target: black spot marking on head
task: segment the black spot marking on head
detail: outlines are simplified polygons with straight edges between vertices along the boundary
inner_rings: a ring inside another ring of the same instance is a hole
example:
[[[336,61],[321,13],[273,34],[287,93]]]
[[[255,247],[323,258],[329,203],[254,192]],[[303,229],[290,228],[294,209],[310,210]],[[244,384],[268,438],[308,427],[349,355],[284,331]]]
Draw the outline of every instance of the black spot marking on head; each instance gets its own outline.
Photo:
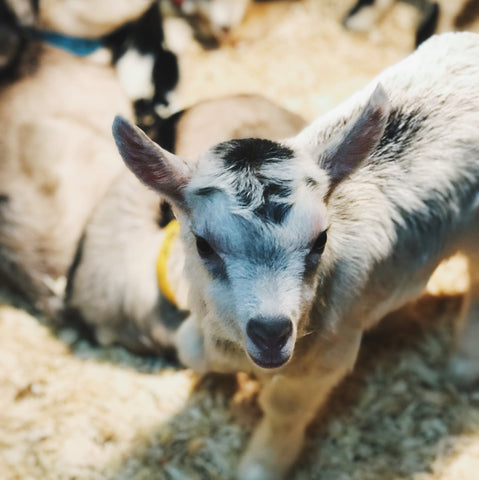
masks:
[[[10,199],[8,195],[2,194],[0,194],[0,204],[3,204],[8,203]]]
[[[403,155],[406,150],[410,147],[419,131],[423,128],[424,122],[427,118],[427,115],[417,110],[410,112],[403,112],[397,108],[392,110],[389,116],[385,130],[381,139],[377,147],[377,153],[370,163],[375,164],[375,160],[380,158],[390,160],[396,160]]]
[[[283,201],[292,195],[292,189],[290,185],[283,183],[275,183],[271,181],[264,185],[263,195],[264,201],[259,207],[255,209],[255,214],[267,221],[268,221],[278,224],[282,223],[291,209],[292,203]]]
[[[270,198],[274,196],[277,199],[285,199],[291,196],[292,192],[292,189],[290,185],[283,182],[278,183],[271,180],[265,185],[264,190],[264,195],[265,201],[269,201]]]
[[[287,202],[287,198],[291,195],[293,191],[291,186],[291,182],[285,182],[279,183],[273,179],[268,179],[261,176],[257,176],[258,184],[261,185],[263,200],[261,204],[254,209],[254,213],[263,220],[278,224],[282,223],[292,206],[291,202]],[[252,202],[252,193],[248,188],[244,188],[235,192],[238,202],[246,208]]]
[[[281,224],[284,220],[291,209],[293,205],[285,203],[269,202],[265,202],[259,207],[255,210],[255,214],[267,221],[277,224]]]
[[[291,182],[285,181],[280,181],[276,178],[266,177],[263,170],[263,166],[278,165],[291,159],[295,156],[292,150],[276,142],[269,140],[253,138],[224,142],[214,147],[213,152],[221,158],[226,169],[238,176],[246,175],[255,179],[250,182],[262,190],[262,204],[256,208],[253,212],[267,222],[281,223],[291,209],[291,205],[287,200],[292,194]],[[238,182],[242,186],[235,192],[239,203],[246,207],[250,204],[253,198],[257,198],[258,192],[254,192],[247,186],[248,182]]]
[[[233,171],[238,172],[248,170],[254,173],[266,164],[275,163],[280,163],[292,159],[294,155],[292,150],[276,142],[270,140],[254,138],[234,140],[218,144],[213,150],[213,153],[220,156],[223,160],[225,167]]]

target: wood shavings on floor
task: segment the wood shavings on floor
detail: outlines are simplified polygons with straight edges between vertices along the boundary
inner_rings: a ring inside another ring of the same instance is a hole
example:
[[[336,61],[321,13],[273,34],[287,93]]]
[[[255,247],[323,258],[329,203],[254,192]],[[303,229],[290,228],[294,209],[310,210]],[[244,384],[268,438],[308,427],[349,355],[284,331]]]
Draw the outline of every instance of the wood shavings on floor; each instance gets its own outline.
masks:
[[[92,345],[68,328],[52,329],[40,318],[36,318],[6,295],[0,301],[0,479],[5,480],[233,480],[238,458],[260,413],[256,400],[257,384],[244,377],[208,377],[204,380],[166,360],[138,357],[118,347],[100,348]],[[452,343],[452,332],[466,286],[463,263],[456,258],[443,268],[430,283],[430,293],[416,305],[393,315],[379,329],[366,336],[356,370],[333,394],[327,408],[310,427],[306,448],[290,478],[294,480],[477,480],[479,469],[479,392],[459,392],[445,375],[445,366]],[[259,92],[311,120],[347,97],[385,67],[399,60],[412,50],[415,14],[408,5],[399,4],[371,36],[347,34],[339,23],[350,1],[305,0],[294,2],[270,2],[254,4],[243,23],[220,50],[205,52],[193,44],[181,58],[182,79],[178,94],[183,105],[229,93]]]

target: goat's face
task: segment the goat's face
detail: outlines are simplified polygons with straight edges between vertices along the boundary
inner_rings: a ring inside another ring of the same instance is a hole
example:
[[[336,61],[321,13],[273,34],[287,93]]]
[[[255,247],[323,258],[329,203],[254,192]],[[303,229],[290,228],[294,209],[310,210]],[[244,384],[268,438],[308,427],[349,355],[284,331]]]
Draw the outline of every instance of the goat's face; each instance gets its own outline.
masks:
[[[292,150],[278,143],[256,139],[244,139],[219,144],[200,158],[190,181],[184,191],[185,204],[182,209],[190,247],[190,261],[201,264],[208,273],[209,281],[204,295],[215,310],[216,316],[236,334],[235,340],[242,346],[254,363],[265,368],[280,367],[291,357],[297,335],[301,333],[301,320],[309,312],[314,296],[316,273],[326,242],[327,218],[322,196],[328,184],[328,178],[314,163],[300,160]]]
[[[130,168],[144,183],[157,189],[173,203],[182,227],[182,234],[189,252],[187,262],[194,270],[203,269],[208,278],[205,286],[192,281],[192,288],[199,289],[204,301],[213,308],[215,317],[222,322],[222,331],[242,347],[256,365],[263,368],[278,368],[291,359],[296,339],[304,333],[305,323],[314,301],[322,255],[328,255],[327,235],[328,221],[324,200],[338,182],[345,178],[376,145],[384,129],[385,105],[386,98],[381,89],[373,95],[369,103],[340,141],[336,139],[328,149],[318,152],[315,143],[302,134],[288,143],[278,143],[267,140],[247,139],[225,142],[210,149],[195,164],[191,164],[157,146],[140,131],[122,119],[115,120],[114,134],[121,154]],[[356,148],[352,151],[352,142],[356,140]]]

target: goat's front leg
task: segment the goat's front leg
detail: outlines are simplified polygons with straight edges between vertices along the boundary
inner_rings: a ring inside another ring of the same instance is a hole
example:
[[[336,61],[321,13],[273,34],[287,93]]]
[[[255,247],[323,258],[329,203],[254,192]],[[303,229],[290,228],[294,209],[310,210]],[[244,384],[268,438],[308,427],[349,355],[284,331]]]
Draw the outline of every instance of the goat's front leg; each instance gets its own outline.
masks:
[[[319,356],[325,355],[324,363],[319,362],[317,372],[311,372],[306,376],[284,375],[278,374],[266,381],[260,395],[260,404],[264,412],[264,416],[255,430],[240,464],[238,476],[239,480],[278,480],[283,478],[296,460],[303,446],[306,428],[327,399],[330,392],[354,365],[359,347],[361,335],[360,331],[353,331],[345,338],[341,339],[326,352],[317,351]],[[316,363],[314,359],[311,363]]]

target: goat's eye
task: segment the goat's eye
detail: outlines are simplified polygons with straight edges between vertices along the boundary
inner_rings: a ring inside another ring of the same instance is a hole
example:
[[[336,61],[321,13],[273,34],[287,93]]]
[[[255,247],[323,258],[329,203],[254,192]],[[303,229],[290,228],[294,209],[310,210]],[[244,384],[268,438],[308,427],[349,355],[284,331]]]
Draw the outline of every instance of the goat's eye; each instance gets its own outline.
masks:
[[[321,232],[317,238],[311,249],[311,254],[320,255],[322,255],[323,251],[324,251],[327,240],[327,232],[326,230],[322,232]]]
[[[211,246],[203,237],[197,236],[196,237],[196,245],[198,253],[202,258],[209,258],[215,254],[214,250]]]

